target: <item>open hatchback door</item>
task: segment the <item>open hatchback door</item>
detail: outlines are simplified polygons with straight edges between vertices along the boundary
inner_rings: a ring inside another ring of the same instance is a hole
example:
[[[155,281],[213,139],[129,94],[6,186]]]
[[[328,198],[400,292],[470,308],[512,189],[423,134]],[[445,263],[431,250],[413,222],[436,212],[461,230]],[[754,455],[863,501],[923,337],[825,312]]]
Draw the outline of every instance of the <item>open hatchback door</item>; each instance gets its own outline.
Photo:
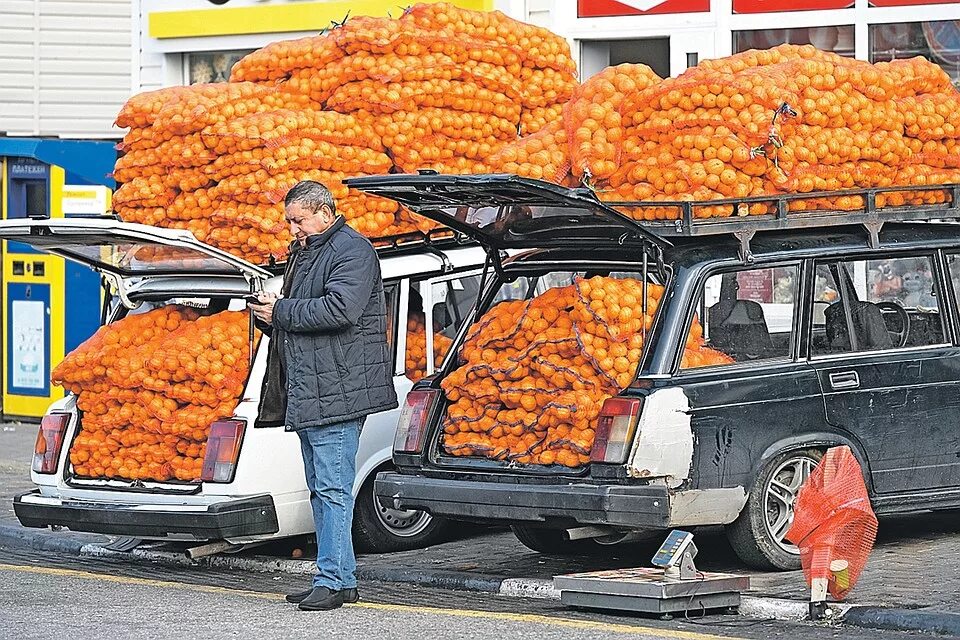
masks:
[[[642,225],[604,204],[589,189],[574,189],[508,174],[470,175],[446,175],[424,172],[420,174],[400,174],[354,178],[344,181],[348,186],[375,195],[395,200],[413,211],[474,239],[487,247],[496,249],[591,245],[604,241],[644,240],[660,248],[668,246],[669,242],[645,229]]]
[[[261,281],[272,276],[270,272],[199,241],[188,231],[166,229],[102,218],[39,219],[0,220],[0,239],[26,244],[37,250],[56,255],[87,266],[107,277],[119,290],[121,297],[148,278],[160,276],[244,277],[251,291],[259,290]]]

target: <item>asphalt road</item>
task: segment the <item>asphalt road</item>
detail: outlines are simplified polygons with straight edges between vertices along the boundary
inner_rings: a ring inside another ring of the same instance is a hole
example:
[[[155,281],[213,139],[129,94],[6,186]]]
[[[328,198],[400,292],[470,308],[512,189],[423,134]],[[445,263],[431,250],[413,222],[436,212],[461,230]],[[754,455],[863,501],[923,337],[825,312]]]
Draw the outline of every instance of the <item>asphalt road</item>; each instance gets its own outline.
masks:
[[[693,621],[678,620],[666,621],[642,617],[570,610],[555,602],[493,596],[389,584],[361,584],[362,602],[333,612],[305,613],[283,602],[283,593],[302,589],[304,578],[281,574],[251,574],[209,569],[173,568],[62,556],[0,548],[0,638],[7,640],[68,638],[72,640],[135,640],[256,638],[260,640],[308,638],[446,639],[461,639],[586,640],[621,637],[658,639],[709,640],[716,638],[746,638],[751,640],[798,639],[890,640],[906,638],[906,634],[746,619],[735,616],[714,616]]]

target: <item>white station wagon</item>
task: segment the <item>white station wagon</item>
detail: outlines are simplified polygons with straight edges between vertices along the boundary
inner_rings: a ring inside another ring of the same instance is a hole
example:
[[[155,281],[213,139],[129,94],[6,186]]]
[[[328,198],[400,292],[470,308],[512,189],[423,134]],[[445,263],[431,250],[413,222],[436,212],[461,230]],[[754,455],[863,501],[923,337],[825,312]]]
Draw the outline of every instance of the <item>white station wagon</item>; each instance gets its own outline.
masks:
[[[257,427],[269,339],[264,336],[256,350],[246,388],[232,418],[214,424],[211,432],[225,437],[210,439],[206,454],[216,472],[196,483],[81,478],[74,475],[68,452],[83,420],[73,395],[53,403],[42,421],[31,477],[37,488],[13,500],[17,517],[25,527],[59,526],[72,530],[146,539],[225,542],[236,546],[314,532],[298,437],[280,427]],[[0,221],[0,239],[16,241],[88,266],[101,273],[116,291],[107,316],[113,320],[171,303],[223,310],[244,310],[243,296],[259,290],[279,291],[282,277],[198,241],[191,233],[101,219]],[[434,343],[436,336],[453,337],[476,300],[485,254],[481,248],[420,235],[395,239],[379,251],[388,308],[389,344],[394,353],[396,393],[402,400],[416,379],[435,372]],[[428,544],[442,536],[446,523],[422,511],[385,508],[373,497],[373,482],[377,473],[389,469],[400,409],[369,416],[363,429],[358,450],[354,533],[357,550],[379,552],[409,549]],[[419,362],[407,362],[407,332],[421,331],[427,357]],[[220,451],[214,442],[240,443]],[[156,260],[158,247],[168,259]]]

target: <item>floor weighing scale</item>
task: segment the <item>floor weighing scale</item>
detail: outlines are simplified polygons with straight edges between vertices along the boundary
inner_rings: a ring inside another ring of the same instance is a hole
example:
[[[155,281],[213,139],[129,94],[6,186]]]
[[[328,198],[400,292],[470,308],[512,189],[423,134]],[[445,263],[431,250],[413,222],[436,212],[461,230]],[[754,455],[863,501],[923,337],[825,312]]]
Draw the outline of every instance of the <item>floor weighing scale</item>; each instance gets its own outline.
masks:
[[[740,592],[749,589],[749,576],[701,572],[696,569],[694,561],[697,552],[692,533],[674,529],[652,559],[653,568],[628,568],[554,576],[554,588],[560,591],[562,603],[571,607],[628,611],[664,615],[679,613],[735,608],[740,605]]]

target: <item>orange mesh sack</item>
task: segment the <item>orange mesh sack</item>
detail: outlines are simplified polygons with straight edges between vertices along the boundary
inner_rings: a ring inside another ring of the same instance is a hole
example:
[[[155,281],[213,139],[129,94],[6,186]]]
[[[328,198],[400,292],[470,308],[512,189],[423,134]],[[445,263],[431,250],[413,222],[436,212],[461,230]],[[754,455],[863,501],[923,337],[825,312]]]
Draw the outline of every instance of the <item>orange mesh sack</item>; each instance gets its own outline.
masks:
[[[854,586],[866,563],[876,538],[878,523],[870,504],[860,465],[848,446],[840,446],[829,449],[800,491],[796,501],[794,521],[786,535],[787,539],[799,547],[804,575],[809,585],[816,579],[827,580],[828,593],[838,600],[843,599]]]

